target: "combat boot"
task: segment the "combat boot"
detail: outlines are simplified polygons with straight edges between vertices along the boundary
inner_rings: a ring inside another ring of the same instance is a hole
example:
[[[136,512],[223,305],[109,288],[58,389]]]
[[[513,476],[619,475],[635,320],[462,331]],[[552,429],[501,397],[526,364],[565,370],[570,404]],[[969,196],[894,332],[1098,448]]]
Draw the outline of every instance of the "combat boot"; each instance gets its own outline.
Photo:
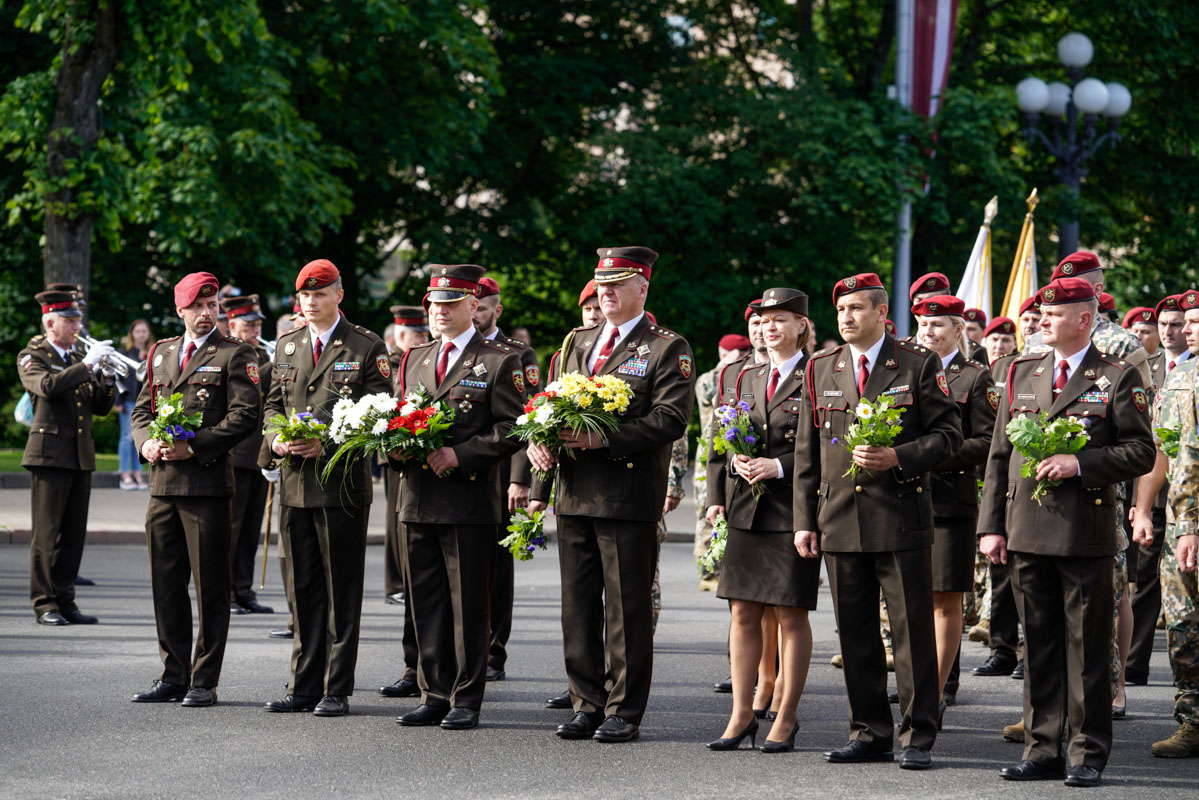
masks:
[[[1025,743],[1025,728],[1023,718],[1018,723],[1010,725],[1004,727],[1002,735],[1004,740],[1012,742],[1021,743]]]
[[[989,629],[989,622],[981,622],[969,629],[968,638],[971,641],[980,643],[989,647],[991,641]]]
[[[1166,758],[1182,758],[1199,756],[1199,726],[1189,722],[1184,722],[1172,736],[1168,739],[1154,743],[1151,747],[1151,751],[1154,756]]]

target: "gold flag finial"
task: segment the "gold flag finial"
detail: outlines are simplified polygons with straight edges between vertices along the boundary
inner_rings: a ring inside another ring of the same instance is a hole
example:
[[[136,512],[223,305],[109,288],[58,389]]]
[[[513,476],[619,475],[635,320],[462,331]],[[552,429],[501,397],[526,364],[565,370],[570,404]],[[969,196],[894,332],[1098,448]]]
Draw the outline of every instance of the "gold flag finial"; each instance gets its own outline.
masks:
[[[1035,187],[1029,196],[1026,200],[1028,207],[1029,213],[1032,213],[1039,202],[1039,198]]]
[[[985,207],[984,225],[989,226],[997,215],[998,207],[998,197],[994,195]]]

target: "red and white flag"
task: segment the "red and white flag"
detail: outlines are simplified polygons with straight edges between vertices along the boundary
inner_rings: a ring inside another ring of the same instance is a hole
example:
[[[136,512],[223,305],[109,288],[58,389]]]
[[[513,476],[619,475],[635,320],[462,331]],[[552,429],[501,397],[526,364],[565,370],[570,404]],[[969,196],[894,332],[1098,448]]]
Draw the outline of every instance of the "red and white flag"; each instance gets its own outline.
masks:
[[[934,116],[939,106],[940,97],[947,83],[959,2],[955,0],[914,0],[912,42],[912,89],[911,106],[915,112],[927,118]]]

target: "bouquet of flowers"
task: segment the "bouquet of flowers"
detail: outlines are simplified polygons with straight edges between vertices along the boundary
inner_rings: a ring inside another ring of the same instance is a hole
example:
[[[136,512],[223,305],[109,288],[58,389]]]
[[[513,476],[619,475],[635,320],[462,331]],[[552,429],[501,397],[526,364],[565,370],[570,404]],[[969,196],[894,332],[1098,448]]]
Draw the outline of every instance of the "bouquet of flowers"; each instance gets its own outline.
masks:
[[[499,541],[499,545],[508,549],[511,554],[519,561],[532,560],[536,549],[546,549],[546,539],[543,531],[544,523],[544,511],[530,512],[526,509],[519,509],[512,515],[511,522],[507,528],[510,535]]]
[[[268,422],[264,429],[264,435],[277,435],[278,439],[283,442],[303,441],[314,438],[322,439],[328,426],[320,422],[311,412],[297,412],[294,408],[292,414],[286,417],[281,414],[275,414]],[[290,456],[285,456],[281,463],[285,467],[290,465]]]
[[[891,445],[902,429],[899,421],[905,409],[895,408],[891,396],[883,395],[873,402],[865,399],[859,400],[854,412],[857,419],[847,430],[843,445],[851,454],[856,446],[861,445],[886,447]],[[870,472],[851,461],[850,467],[841,477],[855,477],[862,471]],[[834,437],[833,444],[838,443],[838,439]]]
[[[1061,416],[1049,422],[1047,413],[1041,412],[1037,417],[1023,416],[1011,419],[1005,429],[1014,449],[1024,457],[1025,461],[1021,468],[1021,476],[1025,478],[1034,477],[1038,466],[1043,460],[1053,455],[1078,453],[1088,441],[1086,430],[1089,420]],[[1031,496],[1040,506],[1042,498],[1050,488],[1061,484],[1061,480],[1040,479]]]
[[[367,395],[355,401],[343,397],[334,407],[328,438],[339,446],[324,468],[324,478],[328,478],[337,463],[349,458],[356,459],[398,450],[403,460],[422,459],[445,444],[446,433],[454,421],[454,410],[442,402],[433,402],[429,393],[423,386],[398,401],[390,395],[382,393]]]
[[[744,401],[739,401],[735,404],[722,404],[716,408],[716,425],[713,448],[717,454],[731,454],[753,456],[759,451],[759,436],[753,426],[749,416],[750,406]],[[750,486],[755,501],[768,491],[763,481]]]
[[[722,514],[715,522],[707,550],[699,561],[699,566],[705,574],[714,573],[724,557],[728,532],[727,520]]]
[[[617,416],[627,409],[633,394],[631,387],[624,381],[614,376],[585,376],[577,372],[571,372],[548,384],[545,390],[534,395],[528,402],[509,435],[524,441],[544,445],[554,453],[561,447],[563,430],[570,429],[582,434],[595,434],[616,430],[618,423]],[[539,478],[546,479],[549,475],[539,470],[533,470]]]
[[[172,443],[177,440],[189,440],[195,438],[195,429],[201,425],[203,420],[203,412],[188,414],[184,413],[181,393],[176,393],[171,395],[167,401],[158,407],[156,416],[149,426],[150,438],[165,442]]]

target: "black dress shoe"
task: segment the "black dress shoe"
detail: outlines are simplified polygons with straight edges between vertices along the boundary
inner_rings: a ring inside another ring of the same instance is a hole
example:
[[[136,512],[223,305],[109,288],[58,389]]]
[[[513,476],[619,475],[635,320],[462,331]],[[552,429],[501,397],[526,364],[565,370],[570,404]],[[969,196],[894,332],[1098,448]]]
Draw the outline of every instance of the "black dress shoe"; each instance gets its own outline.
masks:
[[[392,698],[402,698],[419,696],[420,690],[415,681],[401,678],[391,685],[382,687],[378,690],[380,695]]]
[[[348,712],[348,699],[344,696],[324,696],[312,711],[315,716],[328,717],[332,717],[345,716]]]
[[[150,690],[132,695],[132,701],[148,703],[153,702],[177,702],[183,699],[188,692],[188,687],[184,685],[178,685],[165,682],[155,679]]]
[[[64,626],[70,624],[66,618],[57,609],[40,614],[37,618],[38,624],[53,626]]]
[[[98,623],[98,618],[94,616],[85,614],[77,609],[73,609],[60,612],[65,619],[71,624],[89,625]]]
[[[1024,760],[1013,766],[1004,768],[999,772],[1005,780],[1020,781],[1027,781],[1053,779],[1061,780],[1065,776],[1063,765],[1059,762],[1044,762],[1028,760]]]
[[[896,690],[890,690],[888,693],[888,698],[891,704],[899,704],[899,696],[897,688]]]
[[[823,753],[826,760],[831,763],[857,763],[893,761],[895,756],[890,746],[884,749],[859,740],[853,740],[843,748]]]
[[[1125,681],[1126,685],[1147,685],[1149,676],[1148,672],[1132,668],[1125,668]]]
[[[250,613],[250,611],[237,602],[231,602],[230,607],[230,611],[231,615],[246,615]]]
[[[486,669],[485,679],[487,682],[502,681],[506,679],[506,672],[502,669],[495,669],[489,666]]]
[[[273,608],[261,604],[255,599],[240,601],[236,604],[245,610],[241,613],[254,613],[269,614],[274,613]]]
[[[1098,786],[1101,781],[1101,771],[1095,768],[1083,765],[1071,766],[1067,768],[1064,783],[1069,786],[1082,787],[1089,787]]]
[[[562,693],[549,698],[545,702],[545,708],[550,709],[571,709],[573,706],[569,690],[562,692]]]
[[[96,585],[94,580],[81,576],[77,576],[74,582],[74,586],[85,586],[90,587]]]
[[[462,707],[453,707],[444,717],[440,724],[441,728],[449,730],[462,730],[471,729],[478,726],[479,716],[479,711]]]
[[[405,726],[427,726],[438,725],[447,715],[450,710],[449,706],[422,704],[414,710],[404,714],[397,718],[398,723]]]
[[[283,627],[283,629],[276,629],[269,631],[268,636],[270,638],[285,639],[294,639],[294,632]]]
[[[611,743],[619,743],[631,741],[639,738],[639,726],[629,722],[617,715],[609,715],[596,729],[592,737],[596,741]]]
[[[593,713],[579,712],[568,722],[557,726],[556,734],[559,738],[570,740],[587,739],[592,737],[602,720],[602,714],[598,712]]]
[[[720,682],[714,683],[713,688],[716,693],[732,693],[732,682],[731,677]]]
[[[996,655],[991,655],[983,664],[973,669],[972,674],[985,677],[1010,675],[1015,667],[1015,662],[1008,658],[1004,658]]]
[[[392,605],[403,605],[405,601],[405,596],[403,591],[385,595],[385,603]]]
[[[1019,660],[1015,666],[1010,675],[1011,678],[1017,680],[1023,680],[1025,675],[1025,665],[1023,660]]]
[[[900,768],[911,770],[925,770],[931,768],[932,764],[928,751],[916,746],[904,747],[900,760]]]
[[[187,692],[182,701],[182,706],[189,707],[203,707],[216,705],[217,699],[216,690],[202,687],[192,687]]]
[[[308,696],[289,694],[282,699],[265,703],[264,707],[267,711],[284,713],[312,711],[316,706],[320,698],[316,696]]]

